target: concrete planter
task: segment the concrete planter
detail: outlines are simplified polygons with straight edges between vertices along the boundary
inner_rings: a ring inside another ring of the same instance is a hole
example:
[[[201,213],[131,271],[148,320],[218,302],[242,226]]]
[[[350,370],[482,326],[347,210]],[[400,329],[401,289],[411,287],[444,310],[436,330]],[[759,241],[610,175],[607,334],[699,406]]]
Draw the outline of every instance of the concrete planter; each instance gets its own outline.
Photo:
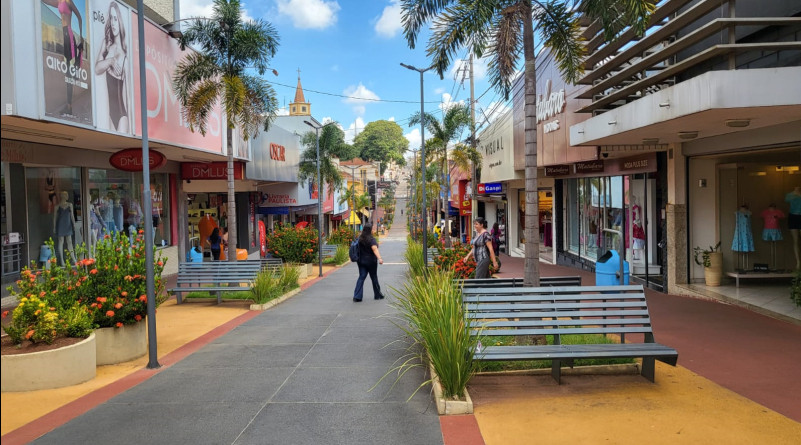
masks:
[[[2,392],[28,391],[57,388],[75,385],[93,379],[96,375],[96,336],[93,332],[87,339],[75,344],[57,349],[26,354],[8,355],[2,356],[2,366],[0,371]]]
[[[467,390],[464,391],[465,396],[465,400],[459,400],[447,399],[443,397],[443,390],[433,365],[429,362],[429,367],[434,393],[434,397],[438,412],[441,415],[450,415],[473,414],[473,405],[472,400]]]
[[[308,277],[308,269],[306,265],[307,264],[291,264],[291,267],[295,267],[298,270],[299,276],[298,278],[302,280]]]
[[[316,266],[312,263],[305,263],[307,271],[307,277],[315,276],[314,275],[314,266]]]
[[[256,303],[250,305],[250,310],[263,311],[271,308],[285,301],[295,295],[301,291],[300,286],[299,288],[294,289],[275,299],[263,304],[254,304]]]
[[[120,328],[114,327],[101,328],[96,330],[97,365],[103,365],[116,364],[132,360],[147,354],[147,322],[144,320],[131,325],[124,325]]]

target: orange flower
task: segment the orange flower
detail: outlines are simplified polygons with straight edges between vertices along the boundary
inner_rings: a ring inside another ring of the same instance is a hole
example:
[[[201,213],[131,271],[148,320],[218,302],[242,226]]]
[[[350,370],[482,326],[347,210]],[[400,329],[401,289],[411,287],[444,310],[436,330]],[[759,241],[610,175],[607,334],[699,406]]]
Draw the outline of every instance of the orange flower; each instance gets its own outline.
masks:
[[[9,312],[8,310],[2,312],[2,318],[4,318],[8,316]]]
[[[34,335],[35,331],[34,330],[30,330],[26,333],[25,338],[28,339],[29,339]]]
[[[55,307],[50,307],[49,310],[51,311],[55,311],[56,310]]]
[[[118,302],[118,303],[115,304],[115,308],[118,309],[122,308],[123,304]]]
[[[123,291],[122,293],[121,291],[121,296],[123,297],[127,297],[128,295],[129,294],[125,291]]]
[[[142,316],[137,314],[138,315],[135,315],[134,319],[138,322],[142,320]]]
[[[106,316],[109,317],[113,317],[115,315],[114,311],[109,310],[109,311],[106,312]]]
[[[120,270],[119,269],[118,265],[115,264],[113,269],[116,271],[116,270]]]
[[[123,323],[119,322],[117,322],[116,325],[116,327],[121,328],[123,325]]]
[[[90,270],[89,273],[93,275],[97,274],[98,273],[98,269],[95,268],[95,269]]]
[[[146,295],[142,295],[139,297],[139,301],[144,302],[147,300],[147,296]]]

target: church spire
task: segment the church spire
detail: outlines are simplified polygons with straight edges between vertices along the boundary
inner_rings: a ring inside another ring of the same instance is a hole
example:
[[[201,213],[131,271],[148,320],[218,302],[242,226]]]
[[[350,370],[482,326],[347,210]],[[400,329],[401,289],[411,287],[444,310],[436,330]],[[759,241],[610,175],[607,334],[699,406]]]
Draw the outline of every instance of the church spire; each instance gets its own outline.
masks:
[[[301,84],[300,73],[300,69],[298,69],[298,79],[294,101],[290,105],[290,115],[293,116],[299,115],[300,116],[311,116],[310,107],[310,103],[306,102]]]

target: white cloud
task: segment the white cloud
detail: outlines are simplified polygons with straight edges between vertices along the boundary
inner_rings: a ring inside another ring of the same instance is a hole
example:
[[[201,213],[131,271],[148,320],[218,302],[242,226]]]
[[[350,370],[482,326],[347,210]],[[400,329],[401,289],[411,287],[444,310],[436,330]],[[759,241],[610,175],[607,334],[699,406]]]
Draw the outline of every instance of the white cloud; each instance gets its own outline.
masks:
[[[446,91],[445,88],[439,87],[434,90],[434,94],[439,95],[443,94]]]
[[[389,5],[385,7],[381,15],[376,22],[374,28],[378,36],[386,38],[393,38],[399,33],[402,28],[401,13],[401,7],[398,0],[391,0]]]
[[[409,140],[409,150],[418,150],[421,146],[421,136],[419,128],[414,128],[408,133],[404,134],[407,140]]]
[[[213,0],[180,0],[180,16],[183,18],[206,17],[211,17],[213,14]],[[242,12],[241,16],[244,21],[252,21],[253,17],[249,15],[245,4],[243,2],[242,7]]]
[[[362,117],[357,117],[354,122],[349,125],[347,129],[343,129],[345,133],[345,143],[352,144],[354,140],[357,133],[363,131],[365,127],[365,123]]]
[[[288,108],[284,107],[283,107],[276,110],[276,115],[281,116],[287,116],[289,115],[289,111]]]
[[[443,93],[441,102],[438,107],[444,112],[456,105],[464,105],[466,101],[462,100],[454,102],[450,94],[448,93]]]
[[[456,79],[460,80],[463,78],[469,83],[469,59],[455,60],[450,71],[449,76],[452,79]],[[488,57],[474,60],[473,66],[473,70],[475,81],[481,80],[485,78],[487,74],[487,64],[489,61]]]
[[[351,105],[355,113],[360,116],[364,115],[366,109],[366,105],[380,99],[379,96],[367,88],[360,82],[357,86],[350,85],[344,90],[342,94],[349,97],[343,99],[343,102]]]
[[[277,3],[279,13],[289,17],[296,28],[305,29],[324,29],[337,23],[337,13],[341,9],[339,5],[336,1],[317,0],[278,0]]]
[[[391,122],[395,122],[395,118],[396,117],[392,116],[387,119],[387,120]]]

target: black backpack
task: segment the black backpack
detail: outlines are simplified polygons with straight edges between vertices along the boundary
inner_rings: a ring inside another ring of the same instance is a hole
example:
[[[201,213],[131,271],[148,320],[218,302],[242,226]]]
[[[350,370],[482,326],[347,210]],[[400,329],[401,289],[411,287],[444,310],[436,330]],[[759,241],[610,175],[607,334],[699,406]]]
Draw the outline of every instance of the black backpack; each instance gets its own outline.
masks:
[[[350,244],[349,251],[349,255],[351,262],[358,262],[360,258],[360,251],[359,240],[357,239]]]

